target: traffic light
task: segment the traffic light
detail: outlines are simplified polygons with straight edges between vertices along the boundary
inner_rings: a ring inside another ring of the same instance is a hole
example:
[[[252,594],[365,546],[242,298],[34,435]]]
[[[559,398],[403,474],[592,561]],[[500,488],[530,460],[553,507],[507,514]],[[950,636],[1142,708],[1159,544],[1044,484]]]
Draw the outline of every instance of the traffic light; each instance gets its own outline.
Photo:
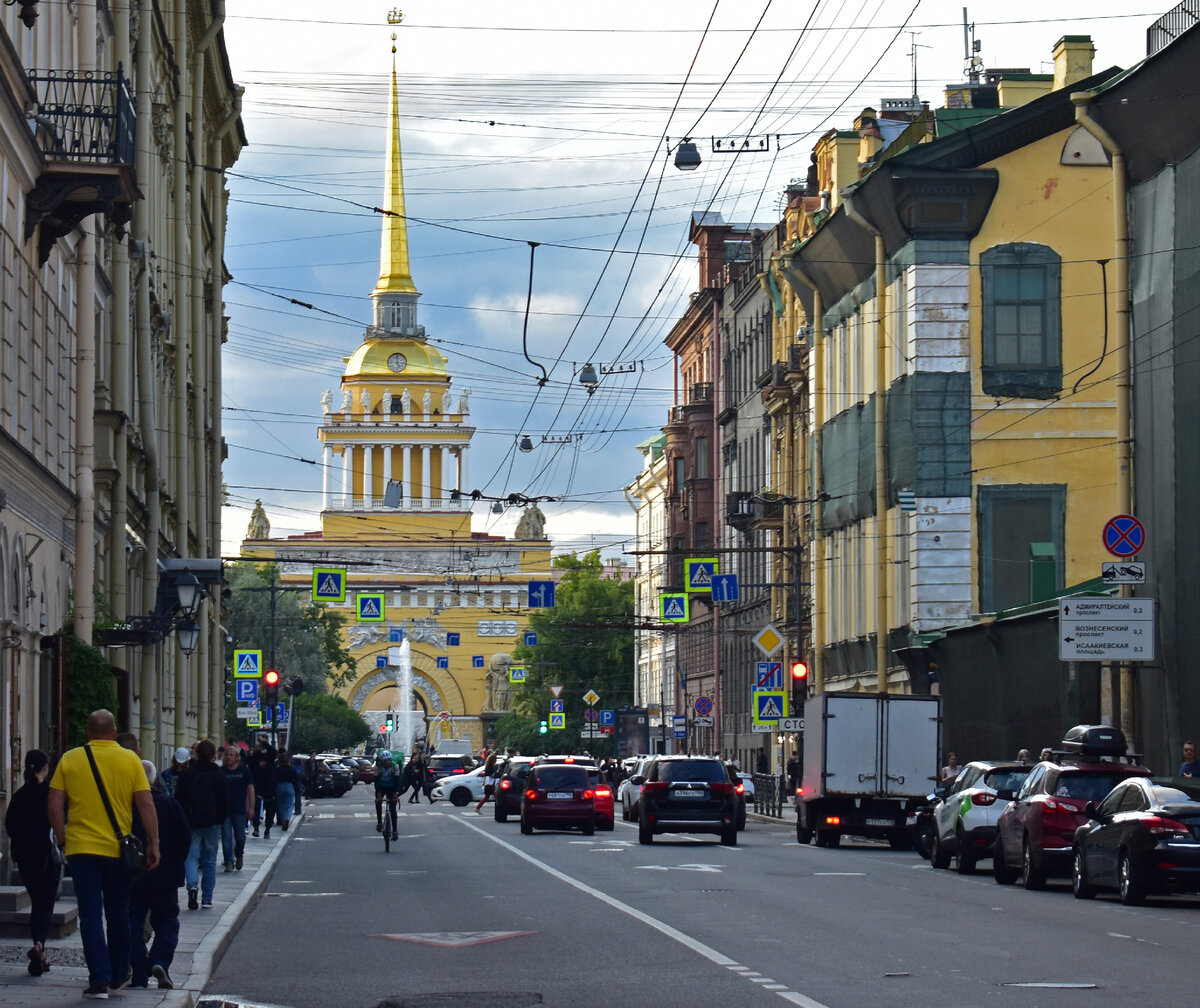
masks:
[[[304,692],[304,679],[299,676],[290,676],[284,681],[283,688],[285,693],[290,696],[294,696]]]
[[[806,663],[802,661],[797,661],[792,663],[792,679],[793,685],[801,685],[806,683],[808,672],[808,667]]]
[[[548,724],[546,720],[541,720],[539,726],[539,734],[546,734],[548,731]]]
[[[388,732],[393,732],[395,725],[394,716],[392,712],[389,711],[386,716],[385,725],[385,730]]]
[[[278,703],[279,695],[280,675],[278,671],[270,669],[263,673],[262,680],[262,707],[272,706]]]
[[[803,703],[807,696],[808,664],[800,659],[792,663],[791,668],[792,700],[793,712],[795,716],[801,716],[803,712]]]

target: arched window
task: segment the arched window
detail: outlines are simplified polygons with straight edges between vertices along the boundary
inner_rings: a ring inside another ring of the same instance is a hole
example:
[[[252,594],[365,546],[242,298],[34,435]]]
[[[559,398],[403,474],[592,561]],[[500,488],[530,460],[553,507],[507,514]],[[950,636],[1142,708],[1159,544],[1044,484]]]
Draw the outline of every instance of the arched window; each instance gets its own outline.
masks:
[[[1062,389],[1061,258],[1047,246],[1030,243],[1014,243],[985,250],[980,259],[983,309],[982,328],[982,388],[985,393],[998,396],[1046,399],[1054,397]]]

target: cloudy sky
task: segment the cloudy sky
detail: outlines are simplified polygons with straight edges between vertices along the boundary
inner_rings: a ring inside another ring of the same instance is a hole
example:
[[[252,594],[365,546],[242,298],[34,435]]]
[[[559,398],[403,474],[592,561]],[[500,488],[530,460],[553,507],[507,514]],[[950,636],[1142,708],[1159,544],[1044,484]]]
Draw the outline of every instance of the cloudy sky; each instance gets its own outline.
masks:
[[[395,31],[412,270],[427,336],[449,360],[456,391],[471,390],[473,438],[467,490],[558,498],[541,505],[556,552],[601,547],[618,556],[634,531],[623,489],[642,467],[635,445],[658,432],[675,397],[673,366],[663,340],[698,284],[686,227],[692,211],[719,211],[728,221],[774,223],[789,179],[804,177],[815,138],[831,128],[848,128],[862,107],[912,95],[915,63],[918,96],[939,106],[944,85],[964,79],[963,4],[936,0],[657,0],[585,5],[516,0],[504,6],[472,0],[416,0],[402,5],[403,24],[389,27],[387,2],[253,2],[231,5],[225,33],[234,78],[245,87],[243,118],[249,143],[230,175],[227,310],[230,320],[224,359],[225,436],[229,444],[223,554],[236,555],[255,499],[263,500],[275,536],[319,528],[321,393],[337,389],[344,359],[360,344],[378,264],[391,35]],[[1134,3],[1011,0],[970,9],[984,65],[1050,73],[1052,44],[1063,35],[1091,34],[1097,46],[1095,67],[1129,66],[1145,56],[1145,28],[1165,10]],[[674,170],[668,151],[686,135],[696,139],[705,164],[690,174]],[[498,516],[477,505],[474,529],[511,535],[519,508]],[[749,139],[768,150],[735,156],[711,153],[712,137]],[[609,370],[592,396],[578,384],[578,370],[589,361]],[[522,434],[536,443],[532,453],[515,450]]]

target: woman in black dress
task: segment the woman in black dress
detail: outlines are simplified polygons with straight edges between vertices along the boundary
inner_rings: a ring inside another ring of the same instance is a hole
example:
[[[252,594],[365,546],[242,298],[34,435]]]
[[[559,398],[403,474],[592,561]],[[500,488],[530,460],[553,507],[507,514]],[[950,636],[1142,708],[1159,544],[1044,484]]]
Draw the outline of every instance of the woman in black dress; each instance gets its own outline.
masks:
[[[45,948],[62,870],[61,861],[52,842],[47,808],[49,763],[47,754],[35,748],[26,754],[24,768],[24,785],[14,794],[5,817],[5,827],[11,839],[12,857],[19,867],[21,879],[31,898],[30,926],[33,946],[28,953],[28,973],[38,977],[49,969]]]

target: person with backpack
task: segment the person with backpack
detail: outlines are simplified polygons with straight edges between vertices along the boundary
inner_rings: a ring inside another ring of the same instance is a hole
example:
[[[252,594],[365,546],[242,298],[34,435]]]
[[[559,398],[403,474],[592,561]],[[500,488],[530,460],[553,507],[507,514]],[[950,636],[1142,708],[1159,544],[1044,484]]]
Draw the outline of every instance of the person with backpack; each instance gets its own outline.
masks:
[[[216,863],[221,840],[221,825],[228,816],[229,792],[224,776],[215,761],[216,747],[210,739],[202,739],[195,745],[195,759],[182,770],[176,783],[174,797],[182,806],[193,831],[190,848],[185,864],[185,873],[188,892],[188,909],[211,908],[216,875]],[[198,903],[198,890],[202,887],[202,903]]]

